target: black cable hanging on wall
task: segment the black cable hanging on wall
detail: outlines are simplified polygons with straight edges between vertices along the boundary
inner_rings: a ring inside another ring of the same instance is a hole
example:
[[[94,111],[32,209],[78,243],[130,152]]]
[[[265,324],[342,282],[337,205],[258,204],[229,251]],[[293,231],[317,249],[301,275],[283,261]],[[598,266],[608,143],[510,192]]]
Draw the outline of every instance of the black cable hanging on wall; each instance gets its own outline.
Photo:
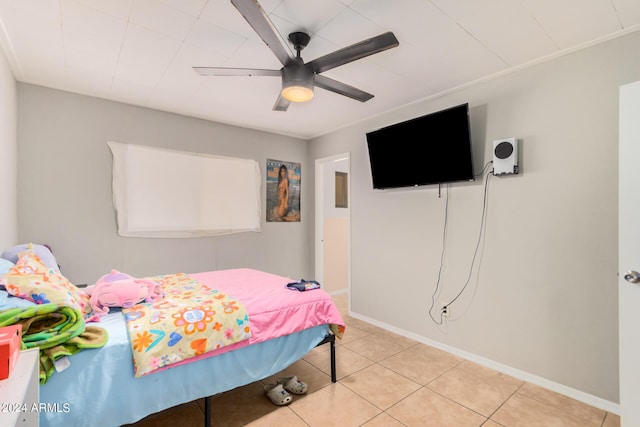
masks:
[[[492,175],[490,172],[485,178],[484,186],[483,205],[479,233],[467,278],[463,286],[456,296],[447,303],[442,305],[448,307],[457,300],[463,293],[470,283],[471,276],[476,262],[478,252],[486,226],[486,213],[488,201],[488,186],[489,180]],[[435,289],[432,295],[432,303],[429,309],[429,315],[435,324],[442,325],[444,314],[441,310],[439,314],[439,320],[435,318],[432,312],[435,306],[435,298],[438,293],[442,276],[442,272],[444,268],[444,262],[446,251],[446,245],[448,225],[449,194],[450,184],[446,184],[445,216],[443,229],[442,246],[440,261],[440,265]],[[494,162],[489,161],[484,167],[481,173],[474,176],[484,176],[487,172],[488,167]]]

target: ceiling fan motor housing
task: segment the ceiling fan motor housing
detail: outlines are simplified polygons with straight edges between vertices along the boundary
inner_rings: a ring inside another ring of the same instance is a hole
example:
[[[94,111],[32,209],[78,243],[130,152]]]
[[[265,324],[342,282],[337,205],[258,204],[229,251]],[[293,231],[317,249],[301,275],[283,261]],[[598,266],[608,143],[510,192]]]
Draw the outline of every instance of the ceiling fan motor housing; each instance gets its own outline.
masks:
[[[292,102],[304,102],[313,98],[314,92],[314,72],[312,67],[299,61],[293,61],[282,68],[282,96]]]

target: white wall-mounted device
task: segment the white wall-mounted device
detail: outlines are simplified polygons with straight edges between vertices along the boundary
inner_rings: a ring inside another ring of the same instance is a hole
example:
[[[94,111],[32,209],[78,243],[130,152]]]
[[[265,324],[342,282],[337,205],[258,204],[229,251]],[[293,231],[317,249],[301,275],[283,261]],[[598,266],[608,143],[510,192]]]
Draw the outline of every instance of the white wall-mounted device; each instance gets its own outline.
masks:
[[[518,159],[518,145],[516,137],[506,138],[493,141],[493,174],[497,175],[518,174],[519,170]]]

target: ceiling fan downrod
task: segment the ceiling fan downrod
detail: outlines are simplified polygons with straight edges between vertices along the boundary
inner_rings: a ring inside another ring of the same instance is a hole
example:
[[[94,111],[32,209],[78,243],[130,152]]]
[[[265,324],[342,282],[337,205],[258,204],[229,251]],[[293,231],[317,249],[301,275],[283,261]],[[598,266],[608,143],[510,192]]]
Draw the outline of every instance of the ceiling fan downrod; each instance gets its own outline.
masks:
[[[300,53],[308,44],[310,40],[310,36],[303,32],[294,32],[289,34],[288,39],[293,45],[298,59],[301,59],[301,55]]]

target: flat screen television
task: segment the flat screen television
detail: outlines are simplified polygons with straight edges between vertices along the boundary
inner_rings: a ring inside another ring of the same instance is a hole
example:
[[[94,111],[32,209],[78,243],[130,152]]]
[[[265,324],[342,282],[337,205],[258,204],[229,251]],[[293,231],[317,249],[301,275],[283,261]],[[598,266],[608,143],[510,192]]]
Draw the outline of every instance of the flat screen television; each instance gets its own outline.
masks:
[[[372,131],[366,134],[373,185],[373,189],[383,189],[420,186],[474,180],[468,106],[466,103]]]

